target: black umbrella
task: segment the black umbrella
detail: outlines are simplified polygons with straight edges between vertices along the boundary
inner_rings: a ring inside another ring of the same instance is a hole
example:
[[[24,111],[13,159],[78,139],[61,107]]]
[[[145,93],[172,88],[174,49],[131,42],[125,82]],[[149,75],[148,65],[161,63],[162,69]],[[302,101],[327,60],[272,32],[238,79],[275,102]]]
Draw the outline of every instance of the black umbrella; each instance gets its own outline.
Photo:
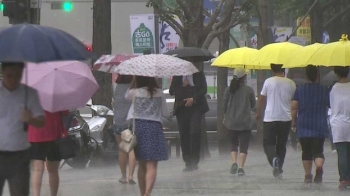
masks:
[[[208,61],[216,57],[209,51],[205,49],[198,48],[192,47],[183,47],[185,48],[180,48],[169,51],[163,54],[171,55],[182,59],[188,60],[192,62],[201,62]]]

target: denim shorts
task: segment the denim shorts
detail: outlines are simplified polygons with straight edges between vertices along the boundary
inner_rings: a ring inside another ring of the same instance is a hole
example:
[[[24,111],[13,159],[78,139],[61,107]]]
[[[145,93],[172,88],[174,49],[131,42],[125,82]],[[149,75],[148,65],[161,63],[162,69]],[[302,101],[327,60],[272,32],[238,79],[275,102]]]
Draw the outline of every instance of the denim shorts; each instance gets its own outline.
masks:
[[[114,125],[114,134],[117,135],[121,135],[121,132],[129,128],[129,127],[121,127],[116,125]],[[131,127],[130,125],[130,129]]]

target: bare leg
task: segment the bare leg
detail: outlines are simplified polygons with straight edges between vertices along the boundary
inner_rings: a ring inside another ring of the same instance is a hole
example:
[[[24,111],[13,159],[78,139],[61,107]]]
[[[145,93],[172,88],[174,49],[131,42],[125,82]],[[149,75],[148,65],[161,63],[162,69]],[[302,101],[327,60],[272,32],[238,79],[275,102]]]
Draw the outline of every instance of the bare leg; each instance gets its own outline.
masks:
[[[59,171],[60,162],[58,161],[53,162],[49,161],[46,162],[48,172],[49,174],[49,181],[51,193],[51,196],[57,196],[58,192],[59,184],[59,175],[58,171]]]
[[[231,152],[232,163],[237,163],[238,152],[234,151]]]
[[[316,158],[315,161],[316,168],[323,168],[324,163],[324,159],[322,158]]]
[[[245,163],[247,156],[248,155],[244,153],[240,153],[239,168],[244,168]]]
[[[150,196],[153,189],[154,184],[155,184],[157,173],[157,169],[158,161],[147,161],[146,164],[146,191],[144,195],[145,196]]]
[[[128,179],[131,180],[133,180],[134,173],[136,165],[136,160],[135,156],[134,151],[131,151],[129,154],[129,158],[128,156],[129,160],[128,159],[129,163],[129,175]]]
[[[126,183],[127,181],[126,175],[127,161],[128,163],[127,153],[123,152],[125,151],[119,150],[118,158],[119,164],[120,169],[122,174],[122,178],[120,180],[121,183]],[[121,137],[118,135],[116,135],[116,139],[118,144],[119,145],[121,141]]]
[[[33,160],[32,163],[32,168],[31,181],[33,193],[33,196],[40,196],[41,188],[42,184],[42,180],[45,167],[44,165],[44,161],[38,160]]]
[[[146,161],[139,161],[138,174],[138,180],[141,196],[144,196],[146,192]]]
[[[312,161],[306,160],[304,160],[303,163],[304,168],[305,172],[305,175],[307,175],[311,174],[312,166]]]

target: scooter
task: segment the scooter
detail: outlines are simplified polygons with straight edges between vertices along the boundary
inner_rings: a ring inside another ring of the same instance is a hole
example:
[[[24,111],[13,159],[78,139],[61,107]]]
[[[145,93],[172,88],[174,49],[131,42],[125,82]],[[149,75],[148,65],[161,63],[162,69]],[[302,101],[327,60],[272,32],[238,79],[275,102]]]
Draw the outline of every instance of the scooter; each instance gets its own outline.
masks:
[[[91,118],[84,118],[77,109],[71,114],[74,115],[73,119],[73,126],[68,130],[68,134],[74,136],[79,147],[76,157],[69,159],[65,160],[61,167],[66,163],[73,168],[80,168],[80,169],[89,167],[89,165],[93,157],[105,159],[113,159],[117,160],[118,152],[119,152],[117,143],[113,134],[113,126],[104,131],[105,127],[107,121],[106,116],[113,116],[113,111],[108,108],[108,107],[100,105],[86,105],[93,111],[97,114]]]

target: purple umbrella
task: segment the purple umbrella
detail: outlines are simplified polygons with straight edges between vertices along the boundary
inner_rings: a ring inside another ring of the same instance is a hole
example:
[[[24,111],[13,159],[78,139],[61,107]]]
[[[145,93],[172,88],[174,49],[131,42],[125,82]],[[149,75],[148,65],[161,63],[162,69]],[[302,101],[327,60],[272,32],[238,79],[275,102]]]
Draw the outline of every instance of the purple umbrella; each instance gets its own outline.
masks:
[[[85,106],[88,101],[98,89],[99,87],[89,67],[84,63],[77,61],[58,61],[56,62],[52,62],[36,64],[28,63],[26,68],[28,72],[27,81],[24,75],[22,82],[37,90],[39,95],[40,100],[43,107],[46,111],[53,112],[68,110]]]

